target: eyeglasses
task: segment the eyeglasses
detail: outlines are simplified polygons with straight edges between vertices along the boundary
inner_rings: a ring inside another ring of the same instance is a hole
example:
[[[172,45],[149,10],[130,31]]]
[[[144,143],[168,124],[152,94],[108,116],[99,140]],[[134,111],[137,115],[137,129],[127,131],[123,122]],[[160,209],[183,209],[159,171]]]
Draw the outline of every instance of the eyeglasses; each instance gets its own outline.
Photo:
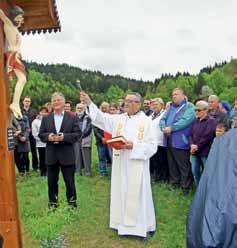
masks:
[[[204,110],[205,109],[195,109],[195,112],[200,112]]]

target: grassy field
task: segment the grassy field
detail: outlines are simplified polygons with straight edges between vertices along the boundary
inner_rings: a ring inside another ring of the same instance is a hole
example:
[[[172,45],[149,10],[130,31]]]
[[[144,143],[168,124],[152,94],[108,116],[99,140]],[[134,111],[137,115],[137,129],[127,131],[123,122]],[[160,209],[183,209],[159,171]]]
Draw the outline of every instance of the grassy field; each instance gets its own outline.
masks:
[[[65,247],[74,248],[140,248],[144,247],[151,248],[181,248],[185,247],[185,228],[187,211],[193,196],[184,197],[179,189],[172,190],[169,185],[161,184],[153,184],[153,197],[156,211],[157,227],[157,231],[153,237],[146,241],[133,237],[121,237],[117,235],[116,231],[109,229],[109,204],[110,178],[100,178],[97,173],[97,155],[94,148],[93,159],[93,166],[94,176],[90,178],[83,176],[76,175],[77,192],[79,207],[76,211],[68,208],[65,197],[65,189],[62,177],[60,180],[60,192],[59,196],[60,200],[60,206],[57,211],[51,212],[47,209],[47,188],[46,179],[40,177],[32,172],[30,176],[26,177],[17,177],[17,185],[23,233],[24,244],[24,248],[61,248]]]

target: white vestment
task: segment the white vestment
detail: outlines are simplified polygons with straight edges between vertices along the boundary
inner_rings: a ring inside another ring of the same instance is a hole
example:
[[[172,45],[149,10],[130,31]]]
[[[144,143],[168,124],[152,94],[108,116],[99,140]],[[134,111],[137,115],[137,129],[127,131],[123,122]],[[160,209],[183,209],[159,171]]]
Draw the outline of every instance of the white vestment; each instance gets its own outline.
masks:
[[[92,124],[115,136],[122,135],[128,140],[133,142],[133,149],[113,150],[112,174],[111,181],[110,221],[110,227],[118,230],[118,235],[134,235],[143,237],[147,237],[147,232],[155,231],[156,227],[155,215],[151,187],[149,165],[149,159],[157,151],[157,139],[156,130],[150,118],[148,117],[141,111],[136,114],[129,117],[126,113],[118,115],[112,115],[103,113],[97,108],[95,104],[91,103],[89,106],[89,114],[92,120]]]

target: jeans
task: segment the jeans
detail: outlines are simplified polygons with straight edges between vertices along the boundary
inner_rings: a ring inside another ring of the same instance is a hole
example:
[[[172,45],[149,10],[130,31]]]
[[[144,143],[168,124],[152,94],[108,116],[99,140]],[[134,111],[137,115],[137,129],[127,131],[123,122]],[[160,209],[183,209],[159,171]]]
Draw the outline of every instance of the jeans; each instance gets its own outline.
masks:
[[[195,155],[191,155],[191,157],[192,171],[196,187],[198,186],[201,176],[201,174],[204,168],[207,158],[207,156]]]
[[[99,160],[99,173],[102,175],[106,174],[106,165],[107,163],[111,164],[111,152],[110,152],[108,147],[106,146],[108,145],[101,144],[96,146],[98,147],[97,148]]]

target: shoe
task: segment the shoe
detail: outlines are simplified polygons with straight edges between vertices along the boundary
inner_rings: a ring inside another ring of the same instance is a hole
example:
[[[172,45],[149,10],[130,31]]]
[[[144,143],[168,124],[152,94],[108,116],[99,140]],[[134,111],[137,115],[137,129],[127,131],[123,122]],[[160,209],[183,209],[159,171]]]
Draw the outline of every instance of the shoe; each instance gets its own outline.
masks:
[[[70,208],[72,209],[76,209],[77,207],[77,203],[75,202],[70,202],[68,203]]]
[[[182,189],[182,192],[184,196],[190,195],[189,194],[189,189]]]
[[[156,231],[151,231],[147,233],[149,234],[148,235],[151,237],[153,237],[155,235]]]
[[[147,236],[143,238],[142,238],[144,242],[147,242],[149,239],[150,238],[154,236],[156,232],[157,231],[149,231],[151,232],[147,232]]]
[[[169,187],[170,185],[170,190],[176,190],[180,188],[180,185],[178,184],[170,184]]]
[[[54,203],[50,202],[49,204],[48,202],[48,209],[51,211],[55,211],[58,207],[58,203]]]
[[[93,175],[89,172],[87,172],[86,171],[85,176],[91,177]]]

